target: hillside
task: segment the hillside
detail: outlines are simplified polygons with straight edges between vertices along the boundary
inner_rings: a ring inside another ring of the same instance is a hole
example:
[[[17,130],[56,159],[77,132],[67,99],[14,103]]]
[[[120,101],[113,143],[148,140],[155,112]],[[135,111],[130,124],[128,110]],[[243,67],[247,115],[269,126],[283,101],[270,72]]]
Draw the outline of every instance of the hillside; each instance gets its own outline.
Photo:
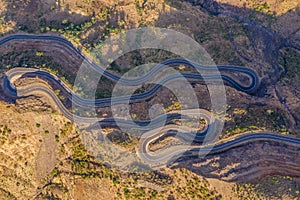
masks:
[[[258,74],[261,86],[254,94],[248,94],[226,85],[227,108],[224,128],[220,139],[226,139],[246,132],[267,131],[300,138],[300,20],[300,0],[215,0],[169,0],[130,0],[116,1],[94,0],[20,0],[14,1],[0,0],[0,33],[2,38],[15,34],[40,34],[63,37],[71,41],[83,54],[88,55],[100,46],[102,41],[125,30],[141,27],[152,26],[176,30],[189,36],[203,46],[217,65],[243,66],[253,70]],[[291,199],[300,197],[299,168],[300,164],[299,153],[296,147],[274,142],[266,143],[254,142],[214,156],[182,160],[171,166],[153,172],[131,173],[119,171],[109,164],[97,159],[86,149],[81,138],[81,133],[74,123],[65,118],[51,99],[43,94],[37,93],[17,100],[5,95],[3,85],[0,86],[0,109],[2,117],[0,121],[0,199],[170,199]],[[6,71],[19,67],[43,69],[56,75],[72,88],[83,60],[75,56],[59,42],[35,41],[21,41],[12,41],[0,46],[0,67],[2,80]],[[107,69],[121,76],[138,65],[154,61],[158,63],[174,56],[166,51],[149,49],[136,51],[123,55]],[[150,100],[130,105],[130,113],[133,118],[141,120],[152,119],[148,111],[158,103],[165,110],[171,111],[179,108],[173,93],[162,87]],[[53,90],[68,109],[72,110],[72,103],[65,98],[66,93],[54,84],[35,77],[19,79],[16,83],[18,87],[39,83]],[[103,128],[116,144],[129,151],[133,151],[136,140],[115,127]],[[111,80],[102,78],[98,85],[96,97],[101,98],[110,97],[115,84]],[[201,107],[207,108],[206,91],[201,84],[192,83]],[[112,112],[108,107],[96,109],[98,115],[102,117],[112,117]],[[140,87],[137,93],[149,90],[151,85]],[[241,81],[246,78],[239,75],[231,74]],[[184,67],[183,72],[193,72],[192,68]]]

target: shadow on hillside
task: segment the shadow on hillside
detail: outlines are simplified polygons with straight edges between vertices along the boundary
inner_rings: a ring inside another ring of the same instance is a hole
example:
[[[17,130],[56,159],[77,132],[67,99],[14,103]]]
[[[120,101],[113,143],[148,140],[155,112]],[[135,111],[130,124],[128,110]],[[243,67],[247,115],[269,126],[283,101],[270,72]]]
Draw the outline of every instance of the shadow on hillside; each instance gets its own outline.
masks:
[[[193,14],[186,13],[186,18],[182,18],[182,13],[179,8],[183,6],[175,2],[171,2],[173,6],[178,7],[179,10],[161,14],[157,21],[157,26],[166,28],[171,26],[175,23],[179,26],[175,26],[178,30],[191,36],[198,42],[205,47],[217,64],[223,64],[240,65],[247,64],[250,66],[260,65],[259,60],[269,64],[274,70],[263,69],[258,72],[262,78],[265,73],[269,73],[267,78],[272,81],[263,80],[263,87],[261,92],[264,96],[264,90],[278,80],[283,70],[278,62],[281,55],[280,50],[285,47],[291,47],[300,50],[300,39],[296,35],[300,28],[300,23],[297,17],[290,21],[294,24],[290,29],[283,28],[275,31],[265,25],[267,24],[274,23],[283,19],[290,15],[295,15],[299,17],[300,13],[300,7],[283,15],[279,16],[264,13],[244,7],[238,7],[227,4],[218,3],[213,0],[196,1],[190,0],[185,0],[200,10],[205,13],[201,15],[204,19],[193,18]],[[249,44],[240,45],[237,41],[242,36],[249,38]],[[254,54],[250,54],[246,50],[250,51]],[[247,45],[247,49],[242,47]],[[259,16],[256,20],[255,16]]]
[[[251,18],[256,15],[261,16],[264,20],[272,22],[281,21],[282,25],[285,18],[294,15],[299,16],[300,8],[298,7],[295,11],[291,11],[281,16],[270,16],[241,6],[241,8],[226,4],[219,4],[211,0],[204,0],[203,3],[196,3],[192,1],[193,5],[206,13],[208,21],[203,21],[196,19],[178,19],[180,11],[173,11],[169,13],[162,13],[157,20],[156,26],[161,27],[170,27],[175,21],[175,25],[181,24],[183,26],[191,25],[193,32],[186,32],[195,37],[200,44],[208,46],[211,54],[216,57],[216,60],[221,59],[228,58],[227,63],[216,63],[219,64],[230,64],[239,65],[247,63],[254,68],[260,65],[259,60],[269,64],[273,70],[261,67],[259,75],[266,77],[262,81],[262,86],[258,92],[258,96],[265,96],[267,89],[276,83],[285,69],[279,64],[279,60],[282,56],[280,50],[285,47],[294,48],[300,50],[299,28],[300,26],[299,21],[293,21],[295,25],[288,28],[288,23],[285,28],[275,31],[267,27],[256,23]],[[16,22],[16,24],[14,32],[22,31],[31,33],[36,32],[44,32],[48,29],[57,32],[53,33],[58,35],[57,30],[69,27],[73,24],[74,33],[75,37],[83,36],[79,25],[86,22],[90,22],[95,13],[91,12],[88,16],[68,12],[68,9],[63,10],[54,3],[44,6],[36,1],[30,1],[31,3],[26,8],[16,7],[12,4],[2,13],[7,19]],[[83,37],[79,40],[83,43],[95,42],[104,38],[102,35],[106,30],[100,29],[104,32],[98,32],[88,34],[86,38]],[[109,16],[112,21],[110,25],[112,29],[118,27],[117,19],[126,17],[124,13],[118,12]],[[237,40],[240,35],[247,37],[249,41],[246,48],[237,44]],[[218,34],[222,34],[224,42],[219,45],[227,44],[226,49],[216,45],[215,39],[219,38]],[[209,24],[209,20],[222,21],[217,25]],[[105,22],[97,22],[92,26],[105,26]],[[45,15],[44,11],[50,12],[53,5],[56,12]],[[174,7],[178,5],[173,2]],[[67,20],[65,24],[61,22]],[[218,51],[223,51],[219,55]],[[247,50],[251,50],[250,54]],[[108,50],[113,52],[113,49]],[[65,60],[72,63],[72,61]],[[207,165],[208,168],[212,166]],[[67,57],[66,59],[72,59]]]
[[[280,198],[286,195],[290,195],[296,197],[299,195],[296,191],[300,189],[300,183],[298,179],[285,178],[288,177],[300,178],[299,167],[300,160],[298,148],[291,145],[284,145],[277,142],[268,142],[253,142],[236,147],[217,154],[208,155],[203,158],[201,157],[193,157],[189,159],[180,158],[177,163],[171,167],[172,169],[185,168],[197,174],[206,178],[212,178],[222,180],[228,182],[234,182],[240,184],[250,183],[252,186],[251,193],[262,195],[269,198],[274,197]],[[240,192],[249,192],[245,190]]]
[[[244,7],[238,7],[227,4],[220,4],[212,0],[196,1],[187,1],[205,13],[201,15],[202,19],[193,16],[193,11],[188,12],[183,16],[181,9],[183,4],[172,1],[172,5],[179,9],[168,13],[164,13],[160,15],[156,25],[159,27],[174,27],[178,30],[191,36],[205,48],[217,64],[244,65],[258,71],[259,76],[264,78],[261,83],[261,87],[258,92],[258,96],[267,96],[271,93],[279,80],[286,75],[287,67],[281,64],[280,60],[285,58],[281,51],[283,48],[292,48],[300,51],[300,7],[298,6],[295,10],[291,10],[281,16],[276,16],[271,13],[267,14]],[[206,163],[207,158],[201,159],[180,160],[178,167],[186,168],[202,176],[210,178],[223,178],[215,174],[222,169],[217,168],[222,162],[224,168],[231,168],[223,164],[228,157],[226,151],[217,156],[220,160],[213,162]],[[277,168],[270,170],[264,175],[300,176],[287,169],[283,174],[282,167],[278,163]],[[294,128],[299,127],[300,117],[300,113],[295,109],[291,109],[290,114],[295,120]],[[244,45],[238,43],[242,36],[246,37],[250,42]],[[285,103],[286,97],[276,96],[283,105],[282,107],[286,107]],[[241,177],[232,181],[237,182],[248,181]],[[227,175],[229,176],[234,173],[236,169],[232,168]],[[200,171],[196,166],[198,162],[203,164]],[[285,161],[282,165],[288,167],[290,161]],[[300,89],[290,87],[294,91]],[[267,66],[262,66],[263,62]],[[259,191],[259,187],[254,190]],[[263,176],[256,179],[260,180]],[[291,98],[291,102],[295,101]],[[279,155],[278,159],[282,159]],[[256,153],[259,157],[259,152]],[[292,157],[290,162],[293,162]],[[300,81],[296,79],[293,81]]]
[[[277,88],[282,84],[281,80],[286,76],[288,68],[286,64],[285,57],[282,51],[287,48],[291,48],[300,51],[300,6],[277,17],[274,13],[264,13],[260,11],[247,8],[245,6],[239,7],[227,4],[219,3],[213,0],[191,1],[188,0],[183,4],[173,0],[171,4],[179,9],[168,13],[164,13],[160,15],[155,26],[162,27],[173,27],[177,30],[191,36],[204,47],[214,60],[216,64],[220,64],[239,65],[254,69],[261,78],[261,83],[260,87],[256,93],[257,97],[267,97],[274,96],[281,104],[281,109],[285,109],[291,119],[292,132],[296,132],[300,127],[300,112],[299,107],[295,107],[294,99],[296,98],[299,104],[300,100],[297,95],[300,91],[296,84],[288,86],[291,90],[290,94],[284,94]],[[185,4],[192,4],[195,9],[199,9],[203,12],[197,15],[194,10],[181,10]],[[292,82],[297,82],[298,78],[294,78]]]

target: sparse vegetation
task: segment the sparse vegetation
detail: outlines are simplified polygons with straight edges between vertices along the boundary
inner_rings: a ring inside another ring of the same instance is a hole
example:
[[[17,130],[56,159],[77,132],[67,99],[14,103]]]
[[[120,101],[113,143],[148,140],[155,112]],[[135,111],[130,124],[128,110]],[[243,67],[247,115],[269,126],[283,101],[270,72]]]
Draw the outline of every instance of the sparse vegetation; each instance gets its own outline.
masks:
[[[12,2],[0,0],[0,35],[16,32],[36,33],[61,35],[71,40],[79,51],[91,53],[94,49],[99,50],[102,41],[116,34],[132,28],[152,25],[175,29],[194,37],[210,54],[217,64],[245,65],[258,71],[261,78],[267,78],[269,71],[267,58],[263,51],[269,45],[266,38],[258,38],[265,33],[255,26],[253,33],[245,21],[249,19],[268,27],[280,26],[275,23],[278,9],[271,2],[263,1],[240,0],[245,2],[244,8],[223,4],[222,9],[230,7],[240,15],[229,19],[223,14],[218,15],[210,13],[216,5],[207,1],[192,1],[202,5],[195,8],[183,1],[147,1],[139,0],[111,2],[107,1],[83,0],[50,1],[46,3],[24,0]],[[137,173],[129,173],[117,171],[111,166],[96,159],[85,147],[73,123],[67,121],[55,111],[44,115],[43,111],[39,112],[38,120],[33,119],[30,111],[25,109],[22,115],[16,114],[14,108],[0,106],[11,114],[3,117],[3,123],[0,127],[1,162],[0,197],[7,199],[28,199],[38,194],[37,198],[54,199],[88,199],[85,193],[97,193],[102,198],[127,199],[223,199],[224,197],[203,178],[195,173],[182,168],[164,169],[160,171]],[[80,62],[70,55],[68,51],[61,52],[61,48],[57,43],[55,50],[36,41],[29,43],[20,41],[3,47],[1,55],[0,68],[3,71],[17,67],[32,67],[46,70],[58,76],[69,86],[73,85]],[[247,105],[242,108],[235,106],[228,110],[228,120],[226,124],[227,136],[249,131],[268,130],[288,135],[286,111],[275,105],[259,106]],[[270,177],[257,184],[239,184],[233,190],[241,199],[280,198],[288,193],[287,199],[299,196],[300,187],[296,181],[289,177]],[[149,50],[145,51],[141,50],[121,57],[107,69],[122,75],[140,64],[161,61],[174,56],[169,52]],[[281,83],[299,89],[299,51],[288,48],[282,51],[283,58],[279,63],[286,69],[281,78]],[[133,151],[137,141],[133,133],[126,133],[112,129],[106,135],[116,145]],[[102,76],[96,94],[96,98],[109,98],[115,83]],[[168,99],[162,102],[158,97],[158,102],[165,107],[165,111],[179,110],[183,107],[176,100]],[[148,117],[147,109],[152,105],[148,101],[145,107],[132,108],[132,118],[139,120],[140,116]],[[55,88],[54,93],[68,106],[68,102],[61,90]],[[135,95],[146,91],[151,85],[147,85],[135,91]],[[257,96],[252,98],[264,98],[273,92],[268,89],[264,97]],[[82,85],[73,89],[83,94]],[[180,66],[181,71],[192,71],[188,67]],[[59,155],[55,155],[57,145],[59,149]],[[99,109],[101,114],[108,111]],[[246,20],[237,20],[246,16]],[[36,167],[40,162],[43,167]],[[246,99],[250,96],[239,96]],[[286,31],[290,34],[294,31]],[[285,35],[280,33],[278,37]],[[16,106],[22,107],[20,103]],[[298,97],[297,93],[293,96]]]
[[[290,85],[292,85],[296,84],[296,86],[297,86],[300,74],[300,70],[299,66],[300,60],[300,53],[297,51],[296,50],[287,48],[283,50],[284,61],[283,62],[285,63],[281,63],[285,69],[286,70],[282,75],[282,81]]]
[[[284,115],[280,110],[275,110],[255,108],[248,108],[248,110],[235,108],[228,111],[228,115],[230,115],[234,118],[226,122],[226,136],[230,136],[250,131],[259,131],[266,130],[270,131],[279,132],[283,134],[288,134],[286,126],[286,122],[287,120]]]
[[[236,191],[239,196],[240,199],[268,199],[273,198],[280,199],[282,198],[287,199],[291,199],[299,195],[299,191],[300,187],[299,183],[297,183],[297,181],[290,177],[286,176],[285,177],[281,176],[270,176],[263,179],[258,183],[246,184],[237,184],[233,190]]]
[[[6,125],[0,125],[0,143],[3,144],[7,141],[10,134],[12,130]]]

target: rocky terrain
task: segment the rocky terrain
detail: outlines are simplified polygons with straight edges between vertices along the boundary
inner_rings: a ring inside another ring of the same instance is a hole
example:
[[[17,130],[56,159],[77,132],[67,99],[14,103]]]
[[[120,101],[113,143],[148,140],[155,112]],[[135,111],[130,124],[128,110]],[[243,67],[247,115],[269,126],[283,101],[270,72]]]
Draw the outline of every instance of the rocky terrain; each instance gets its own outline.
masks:
[[[160,0],[137,1],[63,0],[24,0],[12,1],[0,0],[0,32],[3,37],[15,33],[27,33],[59,35],[67,38],[86,55],[99,45],[99,42],[123,30],[146,26],[155,26],[174,29],[190,36],[202,45],[208,52],[216,64],[224,64],[244,66],[257,71],[261,81],[261,88],[254,94],[250,95],[226,86],[227,106],[226,122],[221,138],[225,138],[245,132],[264,130],[299,137],[300,125],[300,93],[299,89],[300,63],[300,20],[299,0],[273,0],[269,1],[231,0],[166,1]],[[63,117],[52,102],[44,95],[38,94],[16,100],[9,99],[0,91],[2,100],[0,104],[1,119],[0,124],[0,199],[198,199],[296,199],[300,197],[298,148],[276,143],[256,142],[201,159],[195,158],[183,161],[160,171],[138,174],[123,173],[113,169],[91,156],[82,143],[75,125]],[[15,67],[29,67],[43,69],[59,75],[71,88],[82,61],[59,43],[17,41],[0,46],[0,65],[1,73]],[[117,60],[109,69],[118,74],[123,74],[137,65],[153,61],[159,62],[172,56],[167,52],[150,50],[148,51],[136,51]],[[137,119],[149,119],[148,109],[159,102],[167,110],[180,109],[171,92],[163,88],[150,101],[131,105],[131,114]],[[51,83],[32,76],[16,83],[20,86],[38,81],[55,90],[67,107],[72,105],[64,97],[64,93]],[[98,98],[109,97],[114,85],[111,81],[103,78],[99,84],[97,94]],[[193,84],[203,109],[207,107],[206,89],[200,84]],[[117,141],[127,134],[113,128],[108,130]],[[111,116],[110,108],[102,108],[98,110],[99,116]],[[124,147],[131,149],[132,143],[121,140]],[[148,90],[147,86],[140,91]]]

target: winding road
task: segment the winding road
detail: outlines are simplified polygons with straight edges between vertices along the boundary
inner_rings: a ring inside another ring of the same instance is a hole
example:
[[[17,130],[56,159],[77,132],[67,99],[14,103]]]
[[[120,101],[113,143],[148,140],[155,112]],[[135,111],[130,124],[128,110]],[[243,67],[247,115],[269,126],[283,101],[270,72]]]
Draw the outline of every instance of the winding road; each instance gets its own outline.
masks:
[[[16,68],[8,71],[3,80],[2,86],[8,96],[18,98],[31,95],[36,92],[44,93],[52,99],[65,117],[73,121],[78,121],[91,124],[95,123],[106,124],[116,123],[129,127],[145,127],[145,133],[140,136],[140,145],[137,151],[139,158],[146,163],[152,165],[165,165],[177,159],[179,155],[190,156],[194,156],[204,154],[215,154],[254,141],[273,141],[287,143],[300,146],[300,140],[296,138],[280,135],[268,133],[252,133],[239,136],[225,142],[203,146],[189,146],[193,142],[201,143],[209,133],[215,129],[209,128],[214,126],[214,119],[210,112],[201,109],[191,110],[187,110],[179,112],[171,112],[160,116],[150,121],[134,121],[122,119],[108,118],[85,117],[75,115],[65,107],[61,101],[52,90],[42,83],[20,88],[15,88],[14,83],[17,79],[29,77],[33,75],[53,81],[67,96],[73,103],[84,107],[91,106],[101,107],[113,103],[120,103],[128,101],[135,102],[145,101],[153,96],[161,86],[170,81],[183,77],[187,79],[198,81],[218,78],[217,76],[211,75],[204,75],[188,73],[171,74],[147,91],[141,94],[136,94],[129,96],[124,96],[94,100],[82,98],[78,96],[62,81],[56,76],[48,72],[42,70],[26,68]],[[125,85],[136,86],[145,83],[161,71],[165,67],[184,64],[198,69],[207,71],[212,70],[209,66],[202,66],[184,59],[173,59],[167,60],[155,66],[144,76],[134,79],[124,79],[108,71],[86,58],[72,43],[65,39],[57,36],[35,35],[12,35],[0,40],[0,45],[4,45],[10,41],[21,40],[30,40],[49,41],[58,42],[71,49],[78,56],[89,63],[92,68],[101,75]],[[228,84],[238,90],[251,94],[255,92],[259,87],[260,81],[257,75],[253,70],[237,66],[231,66],[221,65],[217,67],[220,72],[229,71],[241,73],[249,77],[251,83],[248,85],[244,85],[235,80],[231,77],[226,75],[221,75],[221,78]],[[208,126],[203,131],[192,131],[187,127],[179,127],[169,123],[175,119],[180,119],[185,117],[189,117],[194,114],[200,115],[206,121]],[[149,145],[160,138],[175,135],[181,140],[185,141],[187,145],[178,145],[169,147],[159,152],[152,153],[149,149]],[[162,120],[167,120],[163,127],[159,127]],[[175,133],[180,132],[180,134]]]

